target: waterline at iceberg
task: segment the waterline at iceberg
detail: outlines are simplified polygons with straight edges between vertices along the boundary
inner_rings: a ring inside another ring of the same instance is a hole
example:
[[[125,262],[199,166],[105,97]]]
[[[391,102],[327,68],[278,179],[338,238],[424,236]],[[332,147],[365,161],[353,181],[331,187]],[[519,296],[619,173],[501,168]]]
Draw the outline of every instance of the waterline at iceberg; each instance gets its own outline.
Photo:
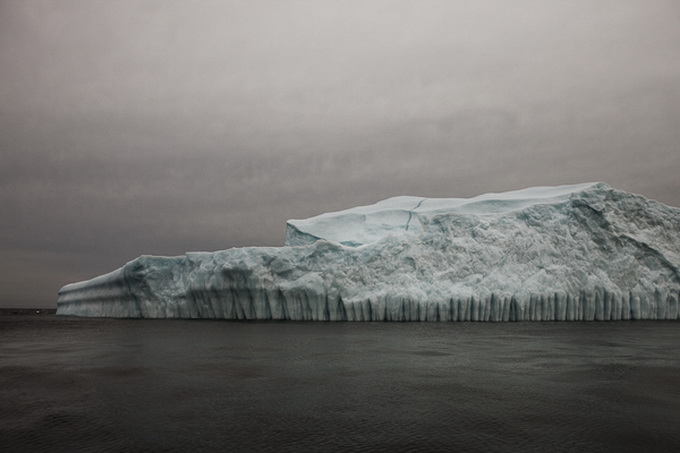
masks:
[[[257,319],[340,321],[494,321],[678,319],[680,294],[680,210],[634,194],[616,190],[601,182],[567,186],[541,187],[465,199],[393,198],[374,204],[287,223],[286,246],[236,248],[212,253],[194,252],[178,257],[141,256],[112,272],[87,281],[64,286],[59,292],[58,315],[113,317]]]

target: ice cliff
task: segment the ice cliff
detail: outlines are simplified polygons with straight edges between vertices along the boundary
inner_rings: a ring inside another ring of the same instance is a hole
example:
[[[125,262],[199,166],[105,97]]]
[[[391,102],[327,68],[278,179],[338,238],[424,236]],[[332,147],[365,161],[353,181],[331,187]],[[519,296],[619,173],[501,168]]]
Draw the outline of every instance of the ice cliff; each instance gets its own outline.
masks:
[[[539,187],[466,199],[393,198],[371,205],[287,223],[285,247],[247,247],[214,252],[189,253],[179,257],[141,256],[112,272],[87,281],[66,285],[59,291],[58,315],[113,317],[196,318],[356,321],[473,321],[679,319],[680,286],[680,210],[637,195],[616,190],[601,182],[567,186]]]

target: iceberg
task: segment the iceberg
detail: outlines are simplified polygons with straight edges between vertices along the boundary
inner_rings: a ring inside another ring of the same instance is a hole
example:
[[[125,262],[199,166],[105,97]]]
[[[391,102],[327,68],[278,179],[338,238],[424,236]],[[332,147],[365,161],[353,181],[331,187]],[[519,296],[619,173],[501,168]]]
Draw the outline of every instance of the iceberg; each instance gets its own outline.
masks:
[[[190,252],[178,257],[140,256],[112,272],[87,281],[65,285],[59,292],[57,315],[135,318],[216,318],[238,320],[361,321],[569,321],[657,319],[678,319],[680,314],[680,209],[599,183],[532,188],[465,199],[455,198],[440,199],[405,196],[392,198],[370,205],[287,222],[284,247],[245,247],[213,252]]]

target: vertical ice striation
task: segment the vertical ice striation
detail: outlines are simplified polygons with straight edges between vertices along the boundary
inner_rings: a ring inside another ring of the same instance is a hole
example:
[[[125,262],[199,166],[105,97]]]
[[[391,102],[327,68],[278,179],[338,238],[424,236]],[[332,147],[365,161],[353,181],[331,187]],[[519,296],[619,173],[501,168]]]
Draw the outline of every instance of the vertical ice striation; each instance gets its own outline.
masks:
[[[117,270],[85,282],[66,285],[59,293],[58,314],[84,316],[251,319],[338,321],[596,321],[640,319],[678,319],[680,296],[680,210],[637,195],[612,189],[603,182],[570,186],[542,187],[464,199],[397,197],[369,206],[288,222],[286,246],[237,248],[212,253],[191,253],[178,257],[141,256]]]

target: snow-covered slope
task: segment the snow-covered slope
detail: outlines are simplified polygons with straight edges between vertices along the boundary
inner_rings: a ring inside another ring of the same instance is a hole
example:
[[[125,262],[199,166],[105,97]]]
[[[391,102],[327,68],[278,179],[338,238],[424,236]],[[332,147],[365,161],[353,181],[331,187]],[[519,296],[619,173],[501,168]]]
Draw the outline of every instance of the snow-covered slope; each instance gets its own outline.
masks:
[[[211,253],[192,253],[172,258],[141,256],[112,273],[61,288],[57,314],[126,317],[197,317],[239,319],[449,321],[679,319],[680,276],[680,210],[637,195],[615,190],[602,182],[569,186],[539,187],[466,199],[392,198],[373,205],[288,222],[286,247],[238,248]]]
[[[287,225],[286,245],[305,245],[323,239],[351,246],[357,246],[374,242],[390,234],[400,234],[417,235],[422,233],[421,217],[430,217],[435,214],[486,215],[499,215],[538,204],[566,202],[572,193],[594,186],[595,182],[586,184],[552,187],[536,187],[496,194],[490,193],[468,199],[454,198],[428,198],[405,196],[389,198],[373,205],[357,207],[338,212],[327,213],[304,220],[288,220]]]

